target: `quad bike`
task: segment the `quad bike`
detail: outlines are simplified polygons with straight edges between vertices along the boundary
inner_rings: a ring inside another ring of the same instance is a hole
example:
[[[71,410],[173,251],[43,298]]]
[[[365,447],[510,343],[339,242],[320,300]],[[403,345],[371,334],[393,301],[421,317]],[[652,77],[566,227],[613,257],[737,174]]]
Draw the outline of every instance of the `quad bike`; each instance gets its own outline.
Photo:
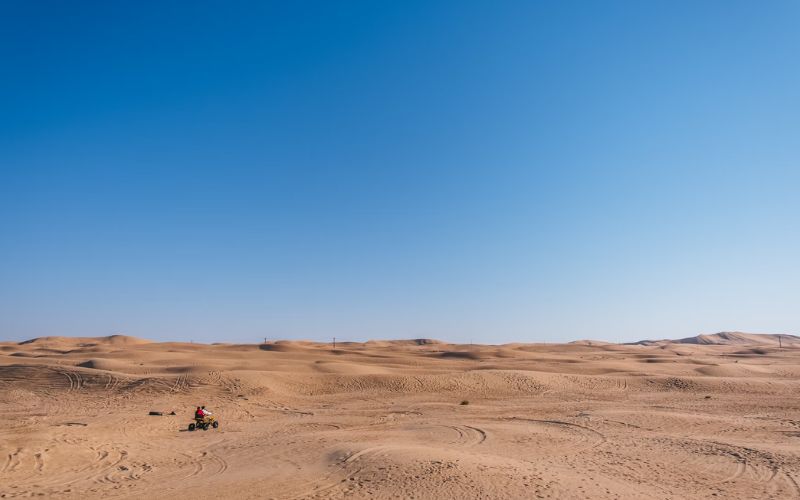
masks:
[[[219,423],[214,416],[206,416],[202,418],[196,418],[194,422],[190,423],[188,426],[188,431],[193,431],[197,429],[207,430],[211,427],[215,428],[215,429],[219,427]]]

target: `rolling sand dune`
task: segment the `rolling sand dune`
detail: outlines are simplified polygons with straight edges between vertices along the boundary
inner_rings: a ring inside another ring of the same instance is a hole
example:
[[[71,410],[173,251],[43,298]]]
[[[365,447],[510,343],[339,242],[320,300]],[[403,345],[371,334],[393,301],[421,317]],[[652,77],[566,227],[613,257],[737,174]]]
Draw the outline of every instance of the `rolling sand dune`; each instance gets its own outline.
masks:
[[[656,341],[646,340],[638,342],[635,344],[652,345],[677,344],[714,345],[735,345],[758,346],[788,346],[800,347],[800,337],[792,335],[762,334],[757,334],[738,332],[720,332],[715,334],[705,335],[700,335],[692,337],[675,340],[664,340]]]
[[[172,495],[191,498],[573,498],[800,498],[800,337],[772,336],[722,332],[680,340],[618,345],[590,340],[564,344],[453,345],[426,339],[329,345],[292,341],[256,345],[159,343],[119,335],[101,338],[47,337],[21,343],[0,342],[0,407],[6,424],[0,428],[0,498],[42,496],[58,498],[162,498]],[[220,418],[220,429],[187,432],[195,405],[206,404]]]

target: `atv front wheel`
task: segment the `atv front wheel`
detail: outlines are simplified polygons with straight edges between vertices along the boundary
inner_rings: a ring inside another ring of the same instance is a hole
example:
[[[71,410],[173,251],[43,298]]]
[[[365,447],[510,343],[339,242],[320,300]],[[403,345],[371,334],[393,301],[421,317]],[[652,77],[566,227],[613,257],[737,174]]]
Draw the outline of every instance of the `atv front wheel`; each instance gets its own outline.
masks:
[[[203,430],[207,431],[209,429],[209,425],[210,424],[206,423],[205,424],[204,423],[202,427],[203,429]]]
[[[218,429],[219,425],[218,421],[214,421],[212,425],[212,427],[216,429],[217,427]]]

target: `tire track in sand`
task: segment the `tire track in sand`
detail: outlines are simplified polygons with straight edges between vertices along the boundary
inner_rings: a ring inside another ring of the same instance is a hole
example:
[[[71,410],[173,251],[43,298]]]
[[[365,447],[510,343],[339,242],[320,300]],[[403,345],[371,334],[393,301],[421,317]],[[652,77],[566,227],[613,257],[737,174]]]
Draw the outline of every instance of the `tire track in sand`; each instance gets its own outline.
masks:
[[[6,461],[2,469],[0,469],[0,472],[14,472],[21,463],[21,456],[24,449],[19,447],[13,452],[8,454]]]
[[[702,456],[722,457],[734,460],[736,463],[734,472],[713,482],[719,484],[734,483],[746,476],[766,489],[763,494],[770,497],[783,496],[790,492],[793,497],[800,498],[800,486],[785,467],[786,463],[786,458],[763,450],[716,441],[697,439],[680,439],[663,437],[658,440],[661,444],[674,448],[685,453]]]
[[[441,427],[453,430],[459,435],[459,439],[457,443],[454,443],[464,446],[473,446],[481,444],[486,440],[488,434],[484,430],[476,427],[456,425],[442,425]]]
[[[310,480],[300,485],[300,492],[287,497],[287,500],[307,499],[332,489],[346,482],[346,479],[334,478],[334,475],[346,472],[345,476],[357,476],[364,468],[359,468],[348,471],[347,467],[362,458],[388,450],[391,446],[372,446],[364,449],[352,454],[340,462],[334,469],[329,472],[321,479]]]
[[[321,479],[309,481],[300,486],[302,488],[300,492],[286,498],[293,500],[315,496],[343,484],[346,480],[334,476],[341,473],[347,473],[344,475],[353,478],[365,469],[363,467],[349,468],[367,458],[397,449],[401,450],[407,448],[403,446],[383,445],[378,445],[365,448],[346,457],[332,470]],[[449,443],[461,446],[474,446],[482,444],[486,441],[488,434],[485,430],[475,426],[457,425],[431,425],[420,427],[414,426],[407,428],[394,429],[401,431],[405,430],[409,431],[422,429],[443,428],[453,431],[458,435],[458,441]]]
[[[579,452],[585,449],[595,448],[599,447],[608,442],[607,436],[601,432],[584,425],[560,420],[544,419],[536,419],[520,417],[511,417],[505,420],[512,421],[516,421],[529,422],[535,424],[571,430],[582,437],[581,442],[582,440],[590,444],[584,447],[578,447],[574,452]]]
[[[201,475],[215,476],[225,473],[229,467],[229,463],[221,456],[209,451],[204,451],[198,456],[185,453],[181,454],[189,459],[189,464],[193,465],[194,469],[188,475],[184,476],[184,479],[195,477]],[[207,464],[214,464],[213,470],[207,470]]]

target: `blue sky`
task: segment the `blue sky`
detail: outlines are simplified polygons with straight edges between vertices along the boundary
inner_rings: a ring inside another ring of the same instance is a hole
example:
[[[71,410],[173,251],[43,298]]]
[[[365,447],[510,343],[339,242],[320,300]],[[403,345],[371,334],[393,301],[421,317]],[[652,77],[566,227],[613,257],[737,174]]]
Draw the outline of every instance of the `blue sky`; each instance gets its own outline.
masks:
[[[678,337],[724,330],[788,333],[800,332],[800,200],[800,5],[796,2],[376,2],[128,3],[4,2],[0,27],[0,339],[22,339],[45,335],[105,335],[118,332],[162,340],[253,341],[264,338],[350,339],[430,337],[487,343]]]

